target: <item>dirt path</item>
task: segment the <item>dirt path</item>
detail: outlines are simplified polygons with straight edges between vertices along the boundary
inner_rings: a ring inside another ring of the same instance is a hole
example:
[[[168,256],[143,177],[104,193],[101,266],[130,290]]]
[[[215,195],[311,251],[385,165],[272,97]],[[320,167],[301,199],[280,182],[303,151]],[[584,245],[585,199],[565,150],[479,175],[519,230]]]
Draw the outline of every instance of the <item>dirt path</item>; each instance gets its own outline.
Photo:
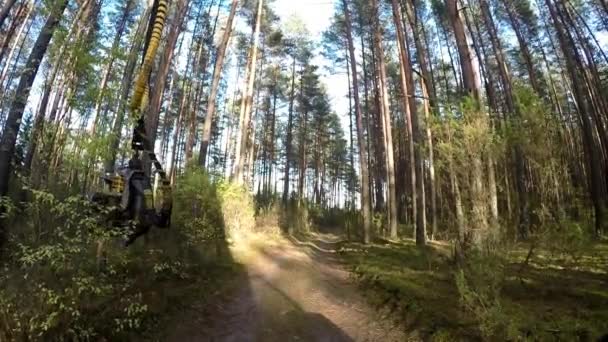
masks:
[[[214,304],[215,308],[205,308],[212,313],[200,318],[198,324],[185,325],[170,339],[178,341],[330,341],[404,341],[408,338],[396,327],[387,320],[380,318],[377,312],[367,305],[347,272],[339,266],[335,257],[336,237],[321,235],[314,244],[281,238],[257,236],[236,240],[231,249],[234,258],[245,265],[247,272],[227,301]]]

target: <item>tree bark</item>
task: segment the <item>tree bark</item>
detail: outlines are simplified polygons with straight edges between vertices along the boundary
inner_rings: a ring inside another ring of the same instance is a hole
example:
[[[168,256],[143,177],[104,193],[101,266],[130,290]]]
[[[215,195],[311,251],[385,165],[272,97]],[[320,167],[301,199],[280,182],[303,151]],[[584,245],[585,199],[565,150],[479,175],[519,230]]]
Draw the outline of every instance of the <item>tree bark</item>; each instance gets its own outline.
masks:
[[[345,17],[347,41],[349,50],[350,63],[353,89],[353,96],[355,104],[357,133],[358,138],[360,162],[361,184],[361,204],[363,220],[363,242],[367,244],[371,241],[371,219],[369,187],[369,175],[367,165],[367,150],[364,136],[361,105],[359,99],[358,77],[352,33],[350,11],[348,5],[347,0],[342,0]]]
[[[374,9],[374,43],[376,46],[379,75],[379,87],[385,140],[387,181],[388,183],[388,211],[389,233],[392,238],[397,238],[398,230],[396,188],[395,172],[394,153],[390,107],[390,102],[388,88],[388,81],[384,56],[384,50],[382,44],[382,37],[379,8],[377,0],[372,1]]]
[[[411,62],[408,49],[406,43],[406,37],[401,20],[401,7],[397,0],[392,0],[393,20],[396,27],[400,62],[400,73],[401,85],[403,93],[404,108],[408,122],[408,126],[411,125],[411,131],[413,139],[413,145],[414,152],[412,156],[412,162],[415,166],[415,171],[413,174],[412,179],[416,189],[416,196],[415,198],[417,211],[415,237],[417,245],[421,246],[425,245],[427,240],[426,231],[426,210],[424,182],[423,145],[424,143],[420,126],[419,121],[416,102],[414,98],[415,89],[411,67]],[[412,147],[409,149],[411,154]]]
[[[13,6],[16,2],[16,0],[7,0],[7,1],[4,5],[0,11],[0,31],[1,29]]]
[[[283,197],[282,198],[284,206],[286,205],[289,198],[290,172],[290,167],[292,150],[293,128],[293,117],[295,94],[295,79],[296,57],[294,52],[292,64],[291,87],[290,91],[288,115],[287,134],[285,142],[286,146],[286,161],[284,175]]]
[[[30,10],[29,8],[33,7],[33,3],[30,7],[27,2],[24,2],[16,9],[14,17],[6,33],[0,36],[2,39],[2,44],[0,47],[0,60],[1,62],[7,51],[16,29],[24,22],[27,17]],[[0,33],[2,32],[0,25]]]
[[[474,67],[473,59],[468,42],[468,41],[457,0],[445,0],[453,30],[454,32],[458,49],[462,71],[463,85],[467,95],[470,95],[475,101],[480,101],[480,87],[479,76]]]
[[[606,194],[605,184],[602,178],[606,171],[602,169],[603,165],[594,132],[593,125],[590,119],[591,112],[584,91],[581,87],[583,84],[580,70],[578,70],[577,65],[581,65],[577,50],[574,46],[574,43],[563,26],[558,12],[551,0],[545,0],[555,27],[560,45],[565,58],[567,70],[570,77],[582,125],[583,137],[583,145],[587,163],[588,171],[588,185],[595,212],[595,228],[597,236],[603,234],[606,225],[605,218],[606,205],[605,192]]]
[[[35,42],[29,57],[26,63],[18,85],[16,89],[16,95],[6,121],[0,143],[0,196],[4,196],[8,193],[8,189],[12,160],[24,110],[35,78],[42,60],[46,52],[54,32],[58,25],[63,12],[67,5],[68,0],[61,0],[56,7],[52,9]]]
[[[86,0],[81,6],[75,17],[75,19],[69,29],[65,39],[62,44],[60,51],[55,64],[52,69],[51,73],[45,84],[37,113],[35,116],[30,139],[24,162],[24,172],[29,175],[34,156],[36,152],[39,136],[44,128],[45,115],[56,78],[63,67],[66,60],[70,60],[72,56],[65,57],[69,50],[68,46],[71,42],[72,37],[75,33],[80,19],[89,7],[90,1]],[[77,37],[81,34],[80,28],[76,35]]]
[[[5,79],[11,63],[10,62],[16,50],[17,50],[17,57],[13,65],[14,67],[18,63],[19,57],[26,39],[21,39],[25,32],[25,37],[27,37],[30,30],[33,24],[32,17],[33,16],[35,3],[33,1],[29,7],[28,5],[28,11],[26,16],[14,40],[12,48],[10,50],[5,63],[2,69],[0,76],[0,88],[4,83]],[[7,85],[11,83],[9,81]],[[19,46],[19,48],[16,47]]]
[[[507,63],[490,8],[486,0],[480,0],[480,5],[482,13],[482,18],[489,34],[494,55],[497,63],[503,91],[508,111],[517,118],[521,118],[521,114],[515,98],[512,81]],[[516,182],[518,194],[519,220],[519,226],[520,238],[527,239],[530,222],[530,212],[528,196],[528,188],[526,185],[528,181],[526,171],[526,164],[520,143],[516,142],[513,151],[515,159],[515,166]],[[490,181],[494,176],[494,169],[492,161],[488,161]],[[499,222],[493,222],[494,229]],[[494,213],[494,206],[492,208]]]
[[[209,95],[205,119],[204,123],[199,158],[199,165],[205,165],[208,147],[211,135],[211,130],[213,119],[215,115],[215,110],[218,90],[223,68],[224,61],[229,40],[230,40],[233,28],[233,23],[238,5],[238,0],[233,0],[222,38],[217,50],[212,82]]]
[[[432,240],[436,231],[437,218],[436,199],[437,197],[434,160],[433,141],[431,125],[431,119],[436,109],[437,101],[437,96],[432,66],[428,57],[428,48],[425,28],[420,23],[415,0],[409,0],[405,2],[406,4],[406,16],[408,17],[412,30],[418,58],[418,62],[421,70],[420,81],[421,89],[422,93],[426,125],[426,142],[428,149],[429,186],[430,201],[429,216],[430,232],[427,234]],[[424,177],[424,173],[420,176]]]
[[[240,128],[240,134],[237,136],[235,170],[235,179],[238,184],[243,184],[244,180],[244,174],[246,159],[248,135],[251,123],[251,113],[253,98],[254,85],[256,77],[257,59],[263,9],[263,0],[258,0],[258,4],[255,27],[253,35],[253,43],[251,49],[251,58],[248,65],[247,76],[247,80],[241,103],[241,111],[240,116],[243,119]]]
[[[446,0],[450,20],[453,27],[458,48],[463,79],[463,86],[466,94],[472,98],[475,103],[473,108],[467,114],[469,120],[479,127],[479,129],[487,129],[487,119],[485,113],[481,113],[481,97],[479,76],[474,66],[473,56],[471,53],[465,29],[457,3],[457,0]],[[472,243],[479,247],[484,240],[488,232],[487,209],[488,206],[485,188],[486,188],[484,177],[483,153],[482,146],[477,146],[478,149],[470,153],[470,177],[471,209],[472,215],[471,226],[465,234],[470,238]]]

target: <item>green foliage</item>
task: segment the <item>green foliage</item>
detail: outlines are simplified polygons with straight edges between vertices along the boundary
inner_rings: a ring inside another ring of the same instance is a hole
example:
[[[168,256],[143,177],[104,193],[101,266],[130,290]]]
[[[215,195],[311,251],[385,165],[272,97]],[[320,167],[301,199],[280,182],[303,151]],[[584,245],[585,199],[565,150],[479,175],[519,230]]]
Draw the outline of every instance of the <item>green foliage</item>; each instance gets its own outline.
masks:
[[[388,236],[388,230],[387,232],[388,224],[388,217],[386,213],[387,212],[374,212],[372,218],[372,226],[375,232],[380,235],[384,236]]]
[[[487,114],[478,108],[478,103],[468,97],[456,110],[447,111],[441,122],[435,122],[433,130],[437,139],[435,147],[437,151],[435,158],[437,174],[446,178],[441,180],[453,187],[457,183],[459,187],[465,225],[469,227],[467,232],[476,235],[475,240],[482,240],[482,236],[488,231],[487,222],[491,219],[488,204],[490,200],[489,182],[487,168],[488,160],[496,160],[502,153],[500,152],[501,141],[491,128]],[[450,232],[452,237],[458,236],[456,223],[459,221],[455,218],[444,221],[451,227]]]
[[[522,150],[534,181],[534,191],[539,198],[537,202],[548,203],[556,203],[561,193],[569,191],[570,184],[568,170],[564,165],[568,162],[565,149],[566,143],[560,134],[560,123],[555,118],[551,111],[534,92],[527,87],[518,84],[516,88],[516,96],[521,116],[510,118],[505,129],[506,140],[512,146],[519,146]]]
[[[516,338],[518,333],[515,327],[514,319],[504,311],[501,300],[501,293],[505,278],[505,270],[504,259],[500,255],[492,253],[483,253],[476,251],[467,255],[465,266],[455,272],[455,280],[460,298],[460,303],[468,313],[472,315],[477,322],[481,335],[487,340],[508,340]]]
[[[96,241],[108,239],[111,235],[101,223],[99,213],[86,200],[76,197],[59,200],[49,193],[33,190],[32,199],[21,211],[14,211],[10,219],[19,224],[10,241],[8,262],[3,265],[6,270],[0,278],[0,339],[7,340],[19,339],[38,340],[91,339],[103,333],[118,336],[128,331],[140,328],[147,313],[147,308],[141,301],[141,295],[132,288],[133,282],[123,280],[129,261],[123,254],[102,273],[98,272],[93,245]]]
[[[223,218],[225,224],[226,232],[229,236],[238,232],[252,232],[255,227],[255,207],[253,198],[249,192],[242,186],[235,183],[221,181],[218,185],[218,190]]]
[[[268,191],[263,191],[256,193],[254,200],[255,200],[256,216],[263,212],[272,211],[274,207],[275,207],[279,200],[279,195],[275,193]]]
[[[341,250],[343,259],[357,277],[369,301],[380,308],[390,310],[392,316],[397,317],[407,330],[420,332],[422,340],[441,341],[512,341],[523,340],[536,341],[575,340],[592,341],[608,330],[608,299],[603,281],[608,263],[608,250],[606,244],[598,244],[583,255],[579,267],[575,270],[559,267],[542,267],[536,259],[530,267],[522,268],[521,263],[528,252],[509,245],[508,254],[501,250],[492,253],[476,251],[470,253],[458,271],[454,272],[453,260],[450,256],[450,247],[442,243],[432,243],[426,249],[417,248],[412,240],[399,243],[388,243],[364,245],[353,243],[344,244]],[[548,251],[539,247],[535,254],[541,256]]]
[[[211,182],[208,175],[201,169],[196,167],[190,167],[186,171],[180,178],[178,183],[174,192],[174,205],[172,217],[172,225],[179,228],[186,238],[186,242],[190,245],[194,245],[218,239],[224,239],[224,219],[222,215],[222,207],[218,197],[216,185]]]
[[[578,222],[566,219],[560,221],[559,225],[547,224],[546,231],[542,236],[542,241],[543,245],[549,252],[552,260],[545,260],[551,263],[552,261],[559,260],[563,265],[565,260],[568,266],[577,267],[582,257],[589,252],[592,248],[594,241],[591,227],[588,227]]]
[[[96,207],[81,197],[59,198],[48,192],[32,191],[31,201],[23,204],[21,209],[5,199],[0,203],[5,209],[5,219],[12,227],[6,257],[2,260],[0,278],[0,340],[128,340],[148,330],[171,310],[175,310],[186,297],[209,296],[219,284],[203,281],[207,274],[219,277],[216,271],[224,260],[205,258],[209,239],[217,246],[223,245],[223,228],[220,202],[216,195],[216,189],[203,172],[192,170],[179,180],[175,193],[175,209],[172,229],[164,232],[153,230],[143,246],[122,247],[125,231],[108,227],[105,222],[106,209]]]

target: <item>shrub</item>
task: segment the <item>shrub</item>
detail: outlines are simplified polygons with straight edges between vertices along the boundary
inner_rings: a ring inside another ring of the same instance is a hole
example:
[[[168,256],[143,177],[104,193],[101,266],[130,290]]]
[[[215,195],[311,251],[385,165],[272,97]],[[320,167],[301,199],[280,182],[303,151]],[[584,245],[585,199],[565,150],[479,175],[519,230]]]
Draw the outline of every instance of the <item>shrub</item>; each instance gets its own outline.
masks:
[[[90,339],[101,336],[121,336],[129,331],[141,329],[149,309],[142,301],[142,295],[134,286],[134,281],[125,276],[131,262],[126,253],[117,254],[104,272],[98,271],[93,247],[98,240],[106,240],[121,233],[110,231],[103,224],[99,212],[90,204],[80,197],[70,197],[61,201],[48,193],[33,190],[32,201],[26,204],[22,211],[15,210],[9,220],[14,221],[11,243],[7,246],[8,256],[3,265],[4,271],[0,277],[0,340],[71,340]]]
[[[547,225],[547,230],[543,237],[543,241],[545,246],[550,253],[552,257],[566,261],[573,267],[577,267],[583,255],[591,250],[593,243],[592,230],[583,224],[565,219],[558,224],[554,225]]]
[[[218,185],[218,190],[223,218],[225,224],[226,232],[229,236],[242,232],[252,232],[255,227],[255,208],[253,199],[250,193],[242,186],[235,183],[221,181]]]
[[[193,167],[187,170],[180,178],[178,182],[173,195],[174,201],[174,206],[172,216],[172,227],[178,229],[183,233],[187,243],[191,246],[219,239],[224,240],[224,219],[222,215],[222,207],[218,196],[216,187],[209,179],[208,175],[201,169]]]
[[[478,324],[480,333],[485,340],[498,340],[513,339],[517,337],[517,331],[511,316],[505,313],[501,301],[501,293],[505,278],[505,270],[504,259],[498,252],[483,252],[477,250],[469,252],[465,263],[455,274],[455,280],[460,298],[460,302],[466,312],[472,316]]]
[[[190,170],[178,180],[174,195],[174,207],[172,227],[169,231],[152,230],[147,238],[128,248],[122,246],[127,232],[108,227],[105,222],[106,209],[96,207],[81,197],[58,198],[52,194],[40,191],[32,191],[31,201],[18,208],[4,200],[0,204],[9,209],[5,213],[5,219],[12,228],[5,255],[0,264],[0,341],[23,340],[130,340],[149,328],[169,310],[176,305],[173,292],[177,291],[182,296],[198,296],[201,291],[209,292],[202,285],[192,286],[193,282],[213,270],[203,257],[209,241],[223,242],[223,218],[216,188],[202,171]],[[96,256],[98,251],[96,246],[104,246],[105,261],[101,269]],[[188,291],[178,291],[179,287]]]
[[[281,225],[282,215],[282,211],[280,205],[276,203],[265,209],[258,211],[258,215],[256,217],[256,231],[262,232],[270,234],[279,234]]]

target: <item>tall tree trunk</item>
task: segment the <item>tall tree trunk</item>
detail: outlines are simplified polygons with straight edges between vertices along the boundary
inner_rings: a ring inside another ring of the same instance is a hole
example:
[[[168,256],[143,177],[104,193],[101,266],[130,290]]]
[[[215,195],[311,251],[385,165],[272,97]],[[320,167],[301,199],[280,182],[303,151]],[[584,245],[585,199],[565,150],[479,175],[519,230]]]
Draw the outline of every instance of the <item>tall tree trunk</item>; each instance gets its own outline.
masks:
[[[420,66],[421,76],[427,95],[424,97],[423,101],[429,102],[429,105],[433,110],[436,105],[436,96],[435,83],[432,71],[432,67],[429,61],[428,50],[424,25],[421,26],[416,5],[416,0],[407,0],[405,3],[405,12],[412,30],[415,45],[418,59],[418,63]]]
[[[36,4],[32,1],[28,7],[28,11],[24,20],[13,42],[13,45],[10,50],[5,63],[2,69],[0,76],[0,88],[4,83],[5,78],[9,69],[10,63],[15,52],[17,49],[17,57],[13,64],[13,67],[17,65],[23,46],[26,40],[27,39],[21,39],[25,32],[25,37],[27,37],[31,28],[33,24],[32,18],[34,14],[34,8]]]
[[[24,23],[28,15],[28,8],[33,7],[33,3],[31,6],[26,2],[23,2],[17,9],[13,19],[5,35],[0,35],[0,38],[2,38],[2,44],[0,47],[0,62],[1,62],[8,49],[10,42],[14,36],[15,31],[18,27]],[[0,33],[2,32],[0,26]]]
[[[274,79],[272,87],[272,104],[270,128],[269,150],[268,152],[269,156],[268,185],[268,196],[271,190],[271,181],[273,173],[273,169],[275,156],[275,141],[276,121],[276,117],[278,94],[279,90],[278,89],[279,85],[278,84],[279,70],[275,69],[273,71],[274,75]],[[276,182],[275,187],[276,189]]]
[[[305,195],[304,191],[305,185],[305,180],[307,163],[306,148],[306,140],[308,133],[308,109],[301,105],[300,130],[298,148],[299,148],[298,155],[299,158],[298,163],[298,206],[302,205]],[[299,98],[301,104],[304,97],[305,80],[304,75],[306,69],[310,66],[306,65],[301,67],[300,92]]]
[[[503,7],[508,17],[511,27],[515,33],[520,49],[525,66],[529,76],[532,88],[542,97],[546,93],[539,83],[537,71],[535,68],[532,54],[529,47],[530,43],[523,34],[520,24],[513,11],[512,4],[510,1],[505,1]]]
[[[465,93],[475,101],[474,109],[467,113],[469,120],[477,125],[482,129],[487,129],[487,119],[484,113],[481,113],[481,102],[480,82],[477,71],[474,65],[474,58],[470,50],[468,39],[458,6],[458,0],[446,0],[450,21],[453,27],[459,53]],[[484,177],[483,153],[482,149],[471,153],[470,186],[472,209],[471,229],[465,233],[470,236],[471,241],[478,247],[483,241],[488,231],[487,210],[487,202]]]
[[[437,96],[432,66],[429,61],[427,40],[425,26],[420,24],[416,3],[414,0],[409,0],[405,2],[406,4],[406,16],[408,17],[412,30],[421,72],[420,83],[423,97],[423,101],[426,125],[426,143],[428,147],[428,157],[427,161],[429,169],[429,186],[428,191],[430,195],[429,221],[430,225],[430,231],[428,235],[432,240],[436,231],[436,225],[437,221],[436,216],[436,196],[436,185],[434,159],[433,142],[431,126],[431,118],[436,109],[437,101]],[[420,176],[424,177],[424,174]]]
[[[397,32],[397,39],[399,56],[400,78],[400,84],[402,92],[401,100],[404,113],[405,125],[407,132],[406,137],[409,159],[409,176],[411,196],[412,216],[412,222],[414,227],[418,227],[418,198],[417,179],[415,159],[415,146],[412,119],[412,115],[416,109],[412,113],[412,108],[410,105],[410,98],[408,98],[408,87],[407,80],[404,69],[404,65],[402,62],[402,47],[406,44],[401,17],[401,7],[399,3],[394,3],[391,0],[391,5],[393,17],[393,21]],[[415,92],[412,87],[412,94]],[[412,101],[415,108],[415,101]]]
[[[0,143],[0,197],[6,196],[8,192],[12,161],[14,154],[17,137],[19,132],[23,114],[30,92],[32,86],[42,60],[46,52],[54,32],[67,5],[68,0],[61,0],[56,5],[56,7],[51,9],[46,21],[41,30],[36,40],[26,63],[18,85],[16,91],[16,95],[6,121]],[[0,248],[4,243],[6,234],[4,223],[0,222]],[[4,212],[5,208],[0,206],[0,213]]]
[[[603,174],[605,177],[605,170],[602,170],[603,165],[594,132],[593,124],[590,119],[591,113],[591,109],[584,94],[581,72],[576,65],[582,65],[573,41],[571,36],[567,33],[559,16],[559,13],[551,0],[545,0],[551,16],[565,60],[568,73],[571,79],[574,96],[576,100],[580,117],[582,124],[584,152],[586,156],[588,171],[588,185],[595,212],[595,229],[597,235],[601,235],[605,230],[606,193],[605,184],[603,180]]]
[[[432,114],[430,105],[428,89],[424,77],[420,78],[422,93],[426,99],[423,100],[426,126],[426,143],[428,147],[428,154],[429,182],[428,190],[430,194],[430,202],[429,215],[430,231],[428,235],[432,241],[433,240],[436,232],[437,217],[437,201],[436,180],[435,171],[434,148],[432,130],[431,128],[432,122],[431,118]]]
[[[486,0],[480,0],[480,5],[482,13],[482,18],[489,34],[493,51],[497,63],[503,91],[507,106],[507,110],[518,118],[522,117],[516,101],[509,69],[507,63],[494,21],[491,10]],[[516,142],[514,148],[516,183],[518,192],[519,220],[519,231],[522,238],[527,239],[530,222],[530,212],[528,196],[529,188],[525,185],[529,182],[526,172],[526,164],[520,143]],[[492,161],[488,161],[488,173],[491,182],[494,175],[494,169]],[[499,222],[493,222],[494,229]]]
[[[72,36],[76,34],[76,41],[80,37],[82,30],[82,25],[79,29],[78,23],[81,23],[81,17],[89,10],[90,1],[86,0],[81,6],[75,17],[75,19],[70,28],[63,42],[55,64],[52,69],[51,73],[45,84],[38,110],[34,118],[34,122],[29,143],[24,162],[24,172],[29,175],[33,160],[37,147],[39,137],[44,128],[45,115],[56,78],[63,67],[66,60],[71,60],[72,54],[67,55],[69,51],[68,45],[72,43]]]
[[[347,65],[348,96],[349,104],[349,146],[350,144],[349,156],[350,166],[351,170],[355,170],[354,153],[353,117],[353,111],[351,79],[350,61],[348,57],[348,47],[345,52],[345,58]],[[349,179],[349,184],[351,188],[349,192],[349,198],[347,204],[347,209],[355,208],[355,185],[354,174]],[[347,239],[350,240],[350,231],[351,230],[347,229]]]
[[[360,162],[361,184],[361,204],[363,220],[363,243],[369,243],[371,239],[371,218],[369,184],[369,175],[367,165],[367,151],[364,134],[361,105],[359,99],[358,77],[352,33],[350,11],[348,5],[347,0],[342,0],[343,8],[345,17],[347,41],[349,50],[350,63],[352,80],[353,96],[355,105],[357,133],[358,138]]]
[[[395,172],[394,153],[390,107],[390,102],[388,88],[388,80],[386,71],[386,67],[384,59],[384,51],[382,45],[382,35],[379,14],[378,0],[373,0],[374,14],[374,43],[376,46],[379,75],[379,89],[381,96],[381,103],[386,151],[386,164],[388,187],[388,214],[389,230],[391,238],[396,238],[398,233],[397,205]]]
[[[211,130],[213,119],[215,115],[215,109],[220,80],[221,78],[226,51],[232,32],[234,19],[238,5],[238,0],[233,0],[222,38],[217,50],[215,63],[212,82],[207,105],[206,115],[204,123],[200,150],[199,157],[199,165],[205,165],[206,156],[211,135]]]
[[[194,75],[199,73],[203,79],[206,71],[207,61],[205,57],[203,39],[200,39],[199,43],[199,47],[193,61],[192,72],[187,78],[191,80],[190,82],[195,84],[189,88],[191,93],[189,96],[194,98],[189,104],[188,109],[189,118],[188,123],[188,134],[185,149],[185,156],[187,163],[193,160],[193,153],[198,125],[197,114],[197,108],[199,105],[199,100],[202,90],[202,85],[200,80],[192,80]],[[195,46],[191,46],[192,49]]]
[[[237,137],[237,145],[235,175],[235,179],[238,184],[243,184],[244,180],[244,172],[245,168],[248,136],[251,124],[251,114],[253,99],[254,85],[256,77],[257,59],[263,9],[263,0],[258,0],[258,5],[257,10],[255,27],[253,35],[253,42],[250,55],[251,57],[248,67],[247,73],[247,80],[243,94],[241,105],[241,113],[240,115],[243,119],[240,128],[240,133]]]
[[[368,124],[369,140],[372,141],[373,153],[370,147],[370,175],[374,175],[370,178],[372,183],[372,190],[375,191],[375,198],[372,196],[372,208],[377,212],[382,211],[385,205],[384,196],[384,186],[386,175],[386,137],[384,133],[384,114],[379,83],[379,76],[380,72],[378,68],[379,64],[376,59],[376,48],[374,35],[372,31],[370,48],[371,56],[371,65],[372,67],[371,78],[374,96],[374,110],[368,112],[369,118]]]
[[[414,98],[415,90],[411,65],[412,65],[406,43],[406,37],[401,20],[401,8],[398,0],[392,0],[393,20],[396,27],[399,53],[400,59],[400,73],[401,85],[403,93],[404,108],[408,122],[408,126],[411,125],[411,131],[414,145],[414,152],[412,156],[412,162],[415,166],[415,171],[412,177],[413,183],[416,189],[416,197],[415,197],[417,212],[415,235],[417,245],[425,245],[427,240],[426,231],[426,210],[424,182],[424,166],[423,147],[424,143],[420,126],[419,121],[416,102]],[[412,147],[409,148],[411,153]]]
[[[127,0],[124,5],[123,11],[118,23],[116,32],[108,56],[108,58],[97,97],[94,112],[94,120],[91,129],[91,136],[94,138],[100,119],[103,101],[108,83],[112,74],[114,62],[116,58],[116,51],[120,45],[120,41],[125,30],[130,13],[133,8],[133,0]]]
[[[473,57],[469,45],[467,36],[465,30],[457,0],[445,0],[453,30],[455,35],[458,50],[460,59],[464,89],[467,95],[470,95],[475,101],[480,101],[480,85],[478,73],[474,67]]]
[[[183,118],[185,110],[186,99],[187,95],[183,95],[181,100],[175,125],[175,129],[173,133],[173,145],[171,159],[170,170],[169,172],[171,180],[171,184],[174,184],[176,178],[178,165],[179,153],[178,154],[180,136],[181,136],[183,129],[182,130],[183,122]],[[182,87],[182,90],[185,94],[186,90],[186,83],[184,79],[184,87]]]
[[[294,52],[292,64],[291,79],[291,84],[289,102],[288,119],[286,141],[285,139],[286,158],[284,174],[284,178],[283,195],[282,199],[285,206],[289,198],[290,172],[292,148],[293,131],[293,117],[295,94],[295,79],[296,57]]]
[[[0,142],[0,196],[4,196],[7,194],[10,174],[11,170],[11,162],[14,154],[15,144],[20,127],[23,114],[30,92],[32,86],[42,60],[48,47],[54,32],[67,5],[68,0],[61,0],[51,11],[35,42],[29,57],[26,63],[16,91],[16,95],[3,130],[2,138]]]

